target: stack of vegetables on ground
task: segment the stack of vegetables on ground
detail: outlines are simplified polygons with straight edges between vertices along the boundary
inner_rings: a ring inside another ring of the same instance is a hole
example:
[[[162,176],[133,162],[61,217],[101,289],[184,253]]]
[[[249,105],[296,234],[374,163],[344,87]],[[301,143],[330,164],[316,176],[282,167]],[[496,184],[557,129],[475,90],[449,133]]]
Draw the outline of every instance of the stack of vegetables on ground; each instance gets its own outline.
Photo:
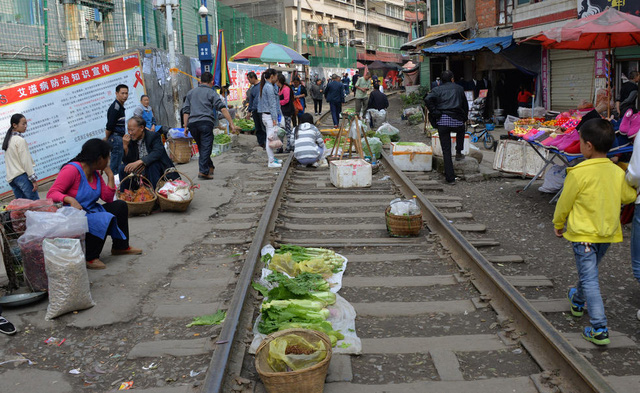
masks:
[[[312,273],[319,274],[326,278],[342,271],[344,263],[344,258],[330,250],[321,248],[308,248],[286,244],[275,250],[274,256],[267,254],[263,256],[263,261],[270,270],[278,272],[285,273],[291,277],[295,277],[302,273]]]
[[[294,328],[309,329],[323,332],[327,334],[331,340],[332,346],[335,346],[338,340],[344,339],[343,334],[335,330],[328,320],[330,312],[326,307],[336,302],[336,295],[330,291],[330,284],[318,274],[302,273],[292,279],[283,274],[275,272],[266,277],[267,282],[278,285],[270,289],[257,283],[253,283],[253,287],[261,293],[265,298],[261,308],[261,319],[258,325],[258,331],[263,334],[267,334],[286,329]]]

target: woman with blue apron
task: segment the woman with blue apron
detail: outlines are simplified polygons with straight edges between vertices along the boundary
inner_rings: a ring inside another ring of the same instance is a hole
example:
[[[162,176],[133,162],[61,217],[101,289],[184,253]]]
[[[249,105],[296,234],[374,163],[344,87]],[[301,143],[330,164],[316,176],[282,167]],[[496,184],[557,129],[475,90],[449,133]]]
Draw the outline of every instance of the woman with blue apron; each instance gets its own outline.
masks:
[[[89,231],[86,235],[86,253],[87,269],[102,269],[107,268],[99,258],[107,236],[111,236],[113,241],[112,250],[112,255],[134,255],[141,254],[142,250],[129,247],[128,210],[126,202],[119,200],[99,205],[98,200],[112,201],[115,193],[115,185],[114,176],[109,166],[109,160],[111,147],[108,142],[98,139],[91,139],[84,144],[80,154],[63,167],[47,195],[56,202],[62,202],[73,207],[86,211]],[[101,170],[107,175],[108,181],[106,185],[100,174]]]

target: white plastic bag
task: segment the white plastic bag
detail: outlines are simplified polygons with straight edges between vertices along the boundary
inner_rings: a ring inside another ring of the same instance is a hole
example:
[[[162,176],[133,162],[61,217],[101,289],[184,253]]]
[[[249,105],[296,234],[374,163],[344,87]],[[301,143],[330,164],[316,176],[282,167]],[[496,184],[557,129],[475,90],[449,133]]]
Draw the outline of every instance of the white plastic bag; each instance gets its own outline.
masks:
[[[396,198],[390,202],[390,213],[397,216],[412,215],[417,215],[421,213],[420,209],[417,205],[415,200],[405,200],[400,198]]]
[[[371,119],[372,127],[374,129],[376,129],[383,124],[386,120],[387,113],[385,109],[379,110],[373,109],[369,109],[367,112],[367,117]]]
[[[515,125],[514,122],[520,119],[514,116],[508,115],[506,118],[504,125],[505,132],[506,131],[511,131],[515,129]]]
[[[551,193],[555,193],[562,189],[566,175],[566,166],[560,165],[553,165],[547,171],[544,177],[543,185],[538,188],[539,192]]]
[[[85,255],[82,249],[80,239],[74,239],[56,238],[54,239],[45,239],[42,244],[48,281],[49,303],[45,319],[50,320],[66,313],[86,309],[95,306],[91,296],[89,281],[86,266]]]
[[[66,206],[59,209],[55,212],[29,211],[25,212],[27,229],[17,241],[21,251],[25,276],[35,291],[46,291],[48,287],[44,258],[42,252],[42,243],[45,238],[74,238],[84,241],[85,235],[88,230],[88,225],[85,211]]]
[[[537,107],[533,108],[533,113],[531,107],[519,107],[518,110],[518,116],[521,118],[542,117],[544,117],[546,113],[546,109],[543,107]]]

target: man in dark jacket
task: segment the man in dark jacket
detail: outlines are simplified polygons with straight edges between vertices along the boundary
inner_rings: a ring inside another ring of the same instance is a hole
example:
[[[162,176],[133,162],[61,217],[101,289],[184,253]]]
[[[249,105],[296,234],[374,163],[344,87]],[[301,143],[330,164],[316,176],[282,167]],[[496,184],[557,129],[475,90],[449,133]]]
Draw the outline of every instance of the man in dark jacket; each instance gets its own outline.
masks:
[[[160,134],[145,129],[146,121],[137,115],[128,120],[128,133],[123,136],[123,147],[124,153],[123,162],[125,165],[123,169],[120,173],[120,179],[123,180],[128,174],[133,173],[141,174],[149,180],[154,188],[160,178],[168,168],[174,167],[173,161],[169,158],[163,145]],[[177,174],[172,174],[169,178],[177,178]],[[129,187],[123,183],[123,188]]]
[[[430,121],[432,125],[437,127],[444,160],[445,172],[445,178],[448,184],[455,184],[455,177],[452,159],[451,144],[451,133],[455,133],[456,137],[456,160],[459,161],[464,159],[462,152],[464,145],[464,141],[465,129],[464,125],[468,118],[469,107],[464,92],[463,88],[454,82],[454,77],[451,71],[447,70],[442,73],[441,79],[443,84],[434,88],[427,96],[425,100],[426,105],[430,113]]]
[[[338,128],[339,126],[340,113],[342,112],[342,104],[344,100],[344,87],[340,80],[339,76],[333,73],[332,81],[328,83],[324,93],[326,100],[330,104],[330,108],[332,116],[334,128]]]
[[[384,109],[386,110],[389,106],[389,104],[387,96],[379,90],[379,83],[374,82],[373,89],[370,94],[367,109],[373,109],[380,110]]]

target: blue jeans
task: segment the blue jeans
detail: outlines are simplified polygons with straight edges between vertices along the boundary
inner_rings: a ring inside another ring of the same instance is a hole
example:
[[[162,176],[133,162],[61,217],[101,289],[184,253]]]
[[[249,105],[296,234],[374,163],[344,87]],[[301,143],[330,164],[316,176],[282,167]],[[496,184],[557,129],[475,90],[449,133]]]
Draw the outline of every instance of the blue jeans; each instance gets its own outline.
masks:
[[[111,134],[108,139],[108,141],[112,147],[110,165],[111,170],[114,174],[119,173],[120,163],[121,165],[124,155],[124,151],[123,147],[122,136],[113,134]]]
[[[214,140],[213,131],[214,125],[212,122],[204,121],[196,121],[198,122],[189,123],[188,128],[192,136],[198,147],[199,155],[199,172],[202,174],[207,175],[210,168],[215,168],[211,158],[212,149]]]
[[[574,303],[583,304],[586,302],[587,309],[592,327],[597,328],[602,328],[607,326],[607,320],[605,315],[604,306],[600,291],[598,275],[598,267],[603,257],[611,243],[595,243],[587,245],[580,243],[572,242],[579,279],[576,287],[577,291],[573,297]]]
[[[37,191],[33,191],[33,183],[29,179],[26,173],[24,173],[14,178],[10,183],[9,183],[13,191],[15,198],[19,198],[33,200],[38,200],[40,199]]]
[[[339,116],[342,110],[342,103],[340,103],[330,102],[330,110],[332,115],[333,123],[336,128],[338,128],[339,124],[340,117]]]
[[[636,205],[632,222],[631,245],[631,259],[633,275],[640,284],[640,206]]]

